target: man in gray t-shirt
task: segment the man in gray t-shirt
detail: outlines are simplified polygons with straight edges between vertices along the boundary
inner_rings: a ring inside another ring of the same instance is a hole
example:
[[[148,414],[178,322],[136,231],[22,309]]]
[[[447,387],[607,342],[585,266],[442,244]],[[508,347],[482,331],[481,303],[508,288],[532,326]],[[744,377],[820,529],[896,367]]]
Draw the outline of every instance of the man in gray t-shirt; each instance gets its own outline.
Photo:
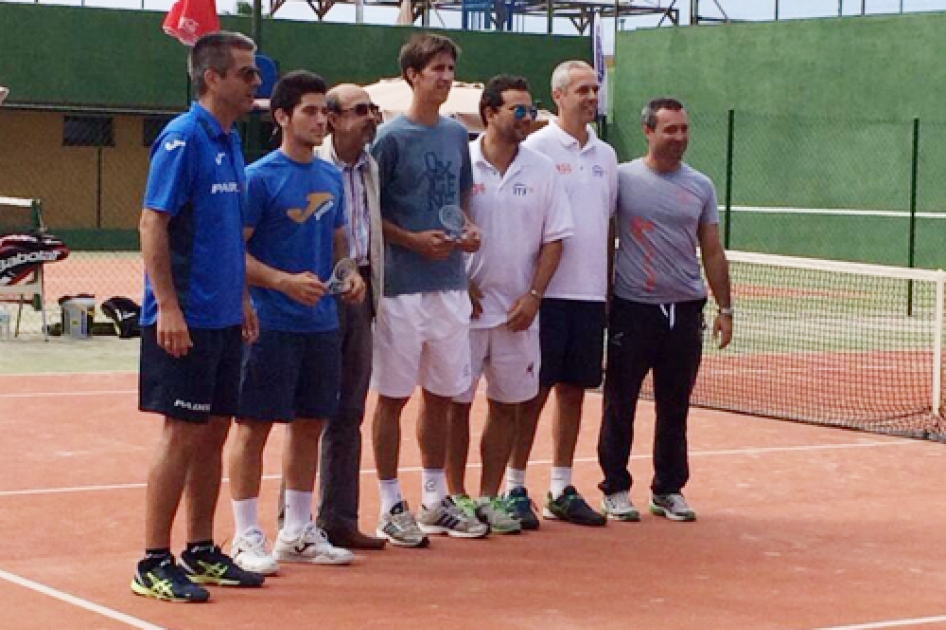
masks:
[[[656,417],[651,513],[678,521],[690,521],[697,517],[680,492],[689,478],[686,433],[689,402],[701,359],[703,318],[702,312],[707,296],[696,251],[699,246],[706,276],[720,309],[712,327],[722,349],[732,340],[732,312],[728,265],[719,237],[715,190],[710,179],[681,161],[688,143],[688,117],[681,103],[673,99],[655,99],[642,110],[642,121],[648,147],[646,156],[618,167],[618,207],[616,219],[620,245],[615,258],[615,281],[608,328],[607,369],[604,387],[604,416],[598,443],[599,462],[606,478],[599,486],[604,493],[603,510],[611,519],[633,521],[640,518],[629,497],[632,480],[628,467],[633,438],[633,422],[640,388],[647,373],[653,371]]]
[[[466,129],[438,114],[452,87],[458,48],[445,36],[426,33],[413,36],[400,52],[402,75],[412,88],[412,101],[405,115],[381,127],[371,151],[379,166],[382,225],[385,243],[385,279],[375,324],[372,383],[379,396],[372,431],[381,507],[377,535],[398,546],[419,547],[428,545],[427,533],[466,538],[487,536],[490,528],[459,508],[447,494],[445,471],[447,414],[452,398],[468,391],[471,381],[469,330],[471,307],[462,252],[474,253],[480,246],[480,231],[467,220],[458,234],[451,234],[441,220],[441,209],[450,205],[466,214],[472,177]],[[423,465],[421,505],[416,520],[403,498],[397,477],[401,412],[418,384],[423,395],[417,430]]]

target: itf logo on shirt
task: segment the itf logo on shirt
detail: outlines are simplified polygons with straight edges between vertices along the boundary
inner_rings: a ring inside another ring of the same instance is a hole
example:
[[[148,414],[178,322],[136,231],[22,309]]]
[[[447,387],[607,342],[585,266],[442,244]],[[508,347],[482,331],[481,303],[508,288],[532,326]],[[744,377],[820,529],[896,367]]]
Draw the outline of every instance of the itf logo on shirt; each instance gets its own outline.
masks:
[[[592,170],[594,178],[595,177],[605,177],[605,172],[604,168],[598,165],[595,165]]]
[[[332,194],[323,192],[313,192],[306,196],[308,204],[304,211],[295,207],[287,210],[286,215],[293,221],[297,223],[302,224],[314,215],[316,220],[319,220],[323,215],[334,207],[334,198]]]
[[[513,186],[513,194],[516,196],[525,196],[529,191],[529,187],[524,184],[519,183]]]

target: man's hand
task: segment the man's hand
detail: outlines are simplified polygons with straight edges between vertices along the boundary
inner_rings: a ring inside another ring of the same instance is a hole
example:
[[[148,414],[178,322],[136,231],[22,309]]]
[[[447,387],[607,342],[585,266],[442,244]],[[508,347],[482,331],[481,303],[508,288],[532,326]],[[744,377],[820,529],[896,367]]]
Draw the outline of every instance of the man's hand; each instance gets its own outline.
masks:
[[[178,358],[185,356],[193,345],[185,319],[179,307],[175,304],[174,306],[159,307],[158,311],[156,332],[158,345],[173,357]]]
[[[244,343],[251,344],[256,342],[259,337],[259,322],[257,314],[251,300],[246,296],[243,301],[242,339]]]
[[[366,288],[366,284],[359,273],[354,273],[348,282],[345,290],[341,295],[342,301],[349,304],[360,304],[365,298]]]
[[[733,316],[730,314],[723,314],[721,313],[716,316],[713,327],[713,337],[719,339],[719,349],[727,348],[732,339],[733,329]]]
[[[467,253],[472,253],[480,250],[482,234],[480,228],[471,222],[467,222],[464,227],[463,232],[459,241],[457,241],[457,246],[463,251]]]
[[[472,307],[471,319],[478,319],[481,315],[483,311],[481,301],[483,297],[483,293],[477,285],[471,281],[469,284],[468,291]]]
[[[425,257],[434,260],[445,260],[449,257],[455,246],[455,242],[448,238],[448,237],[442,230],[429,230],[420,232],[414,234],[412,239],[414,245],[413,249]]]
[[[302,272],[295,274],[285,274],[279,283],[278,290],[298,302],[308,306],[313,306],[326,294],[326,285],[314,274],[310,272]]]
[[[507,326],[511,332],[518,332],[526,330],[531,326],[538,312],[540,305],[540,301],[539,297],[530,292],[519,297],[512,305],[507,313]]]

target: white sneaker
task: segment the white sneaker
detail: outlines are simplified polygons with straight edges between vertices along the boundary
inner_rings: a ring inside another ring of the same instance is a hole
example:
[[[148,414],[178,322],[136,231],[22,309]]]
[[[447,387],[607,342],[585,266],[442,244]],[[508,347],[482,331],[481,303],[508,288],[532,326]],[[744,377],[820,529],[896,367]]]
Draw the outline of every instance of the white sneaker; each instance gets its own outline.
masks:
[[[640,514],[636,507],[631,502],[628,491],[624,490],[605,496],[602,502],[602,511],[604,515],[611,519],[621,521],[635,522],[640,521]]]
[[[329,541],[325,533],[313,523],[309,522],[303,530],[297,536],[292,538],[288,537],[284,529],[280,531],[274,546],[273,556],[280,561],[316,564],[339,565],[351,564],[355,558],[353,553],[345,549],[333,546]]]
[[[682,494],[677,493],[662,495],[653,495],[649,507],[651,513],[658,516],[663,516],[674,521],[682,521],[687,522],[696,520],[696,513],[688,504]]]
[[[268,542],[264,534],[259,528],[253,527],[240,534],[236,535],[232,542],[230,554],[234,563],[243,570],[264,575],[273,575],[277,573],[279,568],[278,563],[268,550]]]

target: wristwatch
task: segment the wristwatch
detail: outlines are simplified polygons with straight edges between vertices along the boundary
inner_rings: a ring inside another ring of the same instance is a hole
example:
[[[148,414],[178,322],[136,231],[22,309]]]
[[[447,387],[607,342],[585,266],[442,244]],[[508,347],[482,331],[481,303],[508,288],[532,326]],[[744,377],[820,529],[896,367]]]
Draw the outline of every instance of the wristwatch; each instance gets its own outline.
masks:
[[[532,296],[538,300],[541,301],[543,297],[541,293],[535,289],[530,289],[528,293],[528,294]]]
[[[732,317],[734,314],[734,308],[730,307],[720,307],[717,312],[721,315]]]

